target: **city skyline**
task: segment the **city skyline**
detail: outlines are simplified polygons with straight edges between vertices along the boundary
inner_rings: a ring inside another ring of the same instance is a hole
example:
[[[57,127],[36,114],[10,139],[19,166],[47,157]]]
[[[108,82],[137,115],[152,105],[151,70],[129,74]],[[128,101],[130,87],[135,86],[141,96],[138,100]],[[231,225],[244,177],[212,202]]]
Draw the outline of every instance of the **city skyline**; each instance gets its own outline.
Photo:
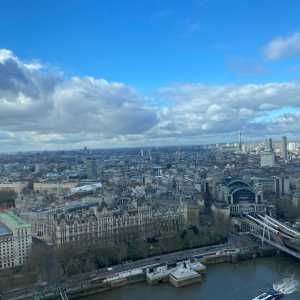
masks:
[[[1,32],[0,53],[0,137],[1,151],[58,150],[63,149],[131,147],[202,144],[225,142],[237,142],[239,130],[251,142],[271,137],[278,140],[285,135],[291,141],[299,138],[299,126],[300,86],[298,72],[300,68],[300,31],[297,13],[300,5],[292,1],[277,3],[266,1],[234,1],[189,1],[183,4],[178,1],[137,1],[122,3],[115,1],[108,3],[94,1],[82,2],[61,1],[58,5],[51,1],[4,2],[0,15]],[[284,13],[285,22],[279,24],[278,19]]]

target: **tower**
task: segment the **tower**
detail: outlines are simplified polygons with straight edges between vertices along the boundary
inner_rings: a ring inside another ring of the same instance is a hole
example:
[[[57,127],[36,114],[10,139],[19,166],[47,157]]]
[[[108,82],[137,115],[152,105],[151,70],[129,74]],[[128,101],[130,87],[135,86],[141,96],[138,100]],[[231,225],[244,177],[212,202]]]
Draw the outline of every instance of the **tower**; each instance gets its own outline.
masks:
[[[86,172],[88,179],[93,180],[97,179],[97,165],[95,160],[87,158],[85,162],[85,166]]]
[[[281,150],[281,154],[284,161],[287,162],[288,160],[287,142],[287,137],[285,136],[282,137]]]
[[[272,138],[268,138],[267,140],[266,138],[265,145],[265,150],[268,151],[273,151],[273,147]]]
[[[239,131],[239,150],[241,153],[242,149],[242,133],[243,132]]]
[[[275,164],[275,154],[273,150],[272,138],[269,138],[265,140],[265,148],[263,152],[261,152],[260,159],[260,163],[261,167],[273,167]]]

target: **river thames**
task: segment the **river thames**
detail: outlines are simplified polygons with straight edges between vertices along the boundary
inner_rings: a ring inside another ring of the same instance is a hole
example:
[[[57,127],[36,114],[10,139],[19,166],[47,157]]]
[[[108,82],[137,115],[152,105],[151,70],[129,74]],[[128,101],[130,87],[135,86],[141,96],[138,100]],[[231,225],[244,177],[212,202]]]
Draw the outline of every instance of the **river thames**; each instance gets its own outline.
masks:
[[[300,289],[294,287],[300,283],[300,262],[290,257],[273,257],[271,258],[261,258],[236,264],[222,264],[209,266],[206,274],[202,283],[180,288],[175,288],[168,283],[150,286],[145,283],[137,284],[120,288],[84,299],[89,300],[165,300],[169,299],[176,300],[181,300],[185,299],[192,300],[197,300],[201,299],[208,300],[249,300],[263,292],[271,289],[274,282],[278,285],[285,286],[285,289],[295,289],[296,291],[291,294],[284,296],[284,300],[300,300]]]

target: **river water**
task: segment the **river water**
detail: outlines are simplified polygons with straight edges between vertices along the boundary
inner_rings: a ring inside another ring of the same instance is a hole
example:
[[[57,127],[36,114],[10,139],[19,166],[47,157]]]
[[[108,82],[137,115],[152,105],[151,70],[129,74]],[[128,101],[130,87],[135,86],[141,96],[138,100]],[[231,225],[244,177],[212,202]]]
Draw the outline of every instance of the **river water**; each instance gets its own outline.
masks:
[[[259,294],[272,288],[273,284],[288,292],[295,290],[293,293],[285,295],[284,300],[300,300],[300,262],[290,257],[273,257],[271,258],[260,258],[235,264],[223,264],[208,266],[207,272],[202,283],[197,284],[181,288],[176,288],[167,283],[151,286],[145,283],[137,284],[120,288],[90,297],[85,298],[85,300],[186,300],[250,300]]]

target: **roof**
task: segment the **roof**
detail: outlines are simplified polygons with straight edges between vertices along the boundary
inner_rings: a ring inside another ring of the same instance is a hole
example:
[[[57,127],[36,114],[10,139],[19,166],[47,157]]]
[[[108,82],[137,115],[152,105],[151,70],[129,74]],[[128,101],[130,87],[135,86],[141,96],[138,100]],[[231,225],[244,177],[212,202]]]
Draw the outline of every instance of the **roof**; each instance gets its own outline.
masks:
[[[11,232],[4,224],[0,223],[0,237],[2,236],[11,234]]]
[[[82,209],[86,209],[94,206],[98,206],[98,202],[93,202],[91,203],[83,203],[73,204],[69,206],[66,207],[66,210],[69,212],[78,210]]]
[[[242,180],[238,179],[236,180],[230,181],[227,185],[230,190],[231,193],[238,189],[245,189],[252,190],[252,187],[246,182]]]
[[[196,277],[200,277],[200,275],[195,271],[194,270],[180,267],[178,268],[176,268],[172,273],[171,271],[171,276],[172,276],[178,280],[183,279],[187,279]]]
[[[10,230],[15,229],[21,227],[30,227],[30,224],[25,223],[22,219],[12,212],[10,211],[2,211],[4,212],[0,212],[0,221],[6,225]]]
[[[94,190],[98,189],[102,187],[102,185],[99,181],[99,183],[97,183],[86,185],[81,186],[73,188],[71,188],[71,192],[74,193],[87,192],[96,191]]]

